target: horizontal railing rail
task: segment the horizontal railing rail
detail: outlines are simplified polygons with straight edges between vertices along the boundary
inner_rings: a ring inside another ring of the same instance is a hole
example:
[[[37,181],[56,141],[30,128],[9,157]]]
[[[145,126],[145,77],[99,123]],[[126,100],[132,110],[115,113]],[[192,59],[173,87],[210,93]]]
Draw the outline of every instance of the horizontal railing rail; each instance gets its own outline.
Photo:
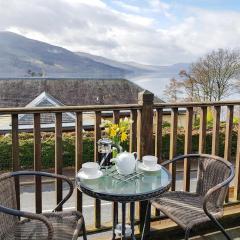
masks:
[[[236,105],[240,105],[240,101],[219,101],[217,102],[186,102],[168,103],[155,103],[153,106],[156,108],[174,108],[185,107],[183,108],[192,107],[203,107],[220,106]]]
[[[36,113],[43,113],[54,112],[52,113],[61,112],[71,112],[80,111],[85,112],[98,110],[101,111],[105,111],[122,110],[141,109],[141,105],[137,104],[121,104],[119,105],[95,105],[77,106],[45,107],[28,107],[30,108],[22,107],[0,108],[0,114],[18,114],[27,113],[31,114]],[[240,105],[240,101],[220,101],[218,102],[189,102],[167,103],[157,103],[153,104],[154,109],[155,108],[176,108],[183,107],[181,108],[194,107],[202,107],[221,106],[236,105]]]
[[[99,105],[79,106],[74,106],[54,107],[40,107],[28,108],[24,107],[8,108],[0,108],[0,114],[24,114],[43,113],[47,113],[52,112],[50,113],[65,112],[83,112],[102,111],[122,110],[140,109],[142,107],[137,104],[123,104],[121,105]]]

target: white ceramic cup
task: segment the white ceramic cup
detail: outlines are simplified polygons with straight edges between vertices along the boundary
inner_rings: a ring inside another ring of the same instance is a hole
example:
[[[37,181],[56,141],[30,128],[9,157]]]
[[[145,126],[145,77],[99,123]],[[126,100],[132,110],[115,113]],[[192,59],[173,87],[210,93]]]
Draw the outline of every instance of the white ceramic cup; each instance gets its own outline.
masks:
[[[100,169],[100,167],[98,163],[94,162],[86,162],[88,163],[84,163],[82,166],[82,171],[87,175],[93,176],[97,174],[99,169]]]
[[[149,168],[151,168],[155,167],[156,163],[157,165],[157,159],[158,161],[157,157],[150,155],[145,155],[147,156],[143,156],[143,165]]]

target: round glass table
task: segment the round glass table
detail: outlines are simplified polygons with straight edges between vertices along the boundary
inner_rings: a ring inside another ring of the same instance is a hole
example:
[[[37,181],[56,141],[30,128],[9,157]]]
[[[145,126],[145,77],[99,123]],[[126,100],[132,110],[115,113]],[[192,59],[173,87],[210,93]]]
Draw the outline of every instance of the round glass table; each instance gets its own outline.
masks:
[[[122,239],[125,239],[127,233],[126,232],[125,222],[126,214],[126,203],[130,203],[130,216],[131,238],[135,240],[134,233],[134,202],[139,201],[144,201],[149,200],[156,197],[165,192],[170,188],[171,184],[171,175],[167,169],[163,167],[158,171],[154,172],[149,172],[137,170],[137,172],[131,175],[125,176],[119,175],[113,166],[113,168],[104,171],[103,176],[97,179],[92,180],[88,179],[81,179],[78,177],[76,177],[76,183],[78,188],[84,193],[94,198],[109,201],[122,203],[122,222],[120,232],[121,230]],[[116,214],[117,208],[114,212],[113,223],[113,239],[115,239],[116,228],[117,224],[117,219]]]

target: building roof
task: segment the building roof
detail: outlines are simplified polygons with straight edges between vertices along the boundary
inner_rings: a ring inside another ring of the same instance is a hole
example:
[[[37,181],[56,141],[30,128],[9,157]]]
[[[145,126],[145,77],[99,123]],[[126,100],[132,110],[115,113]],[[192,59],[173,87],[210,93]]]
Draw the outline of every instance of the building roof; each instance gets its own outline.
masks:
[[[138,93],[144,90],[136,84],[130,81],[123,79],[84,79],[62,78],[5,78],[0,80],[0,107],[24,107],[38,97],[41,93],[46,92],[54,99],[64,105],[70,106],[77,105],[93,105],[102,104],[106,105],[111,104],[133,104],[138,102]],[[160,99],[155,97],[155,102],[162,102]]]
[[[47,106],[52,107],[63,106],[63,104],[61,102],[54,98],[49,94],[44,91],[38,96],[34,99],[28,104],[27,103],[26,107],[45,107]],[[51,124],[55,123],[55,114],[51,113],[43,113],[42,112],[40,122],[41,120],[41,124]],[[33,114],[22,114],[20,115],[19,116],[19,124],[22,125],[26,125],[33,124]],[[65,123],[70,123],[75,122],[75,115],[72,113],[64,112],[62,115],[62,122]]]

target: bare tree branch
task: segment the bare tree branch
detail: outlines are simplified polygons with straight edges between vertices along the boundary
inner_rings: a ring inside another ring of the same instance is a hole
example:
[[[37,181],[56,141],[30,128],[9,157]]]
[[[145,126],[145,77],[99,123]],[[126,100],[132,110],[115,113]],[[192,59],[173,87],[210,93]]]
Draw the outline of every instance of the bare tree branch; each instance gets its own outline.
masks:
[[[231,92],[233,85],[233,80],[239,76],[240,72],[240,54],[238,50],[219,49],[212,52],[201,58],[196,62],[192,64],[190,74],[185,71],[181,71],[180,75],[183,79],[182,84],[188,96],[189,100],[202,101],[218,101],[228,96]]]

